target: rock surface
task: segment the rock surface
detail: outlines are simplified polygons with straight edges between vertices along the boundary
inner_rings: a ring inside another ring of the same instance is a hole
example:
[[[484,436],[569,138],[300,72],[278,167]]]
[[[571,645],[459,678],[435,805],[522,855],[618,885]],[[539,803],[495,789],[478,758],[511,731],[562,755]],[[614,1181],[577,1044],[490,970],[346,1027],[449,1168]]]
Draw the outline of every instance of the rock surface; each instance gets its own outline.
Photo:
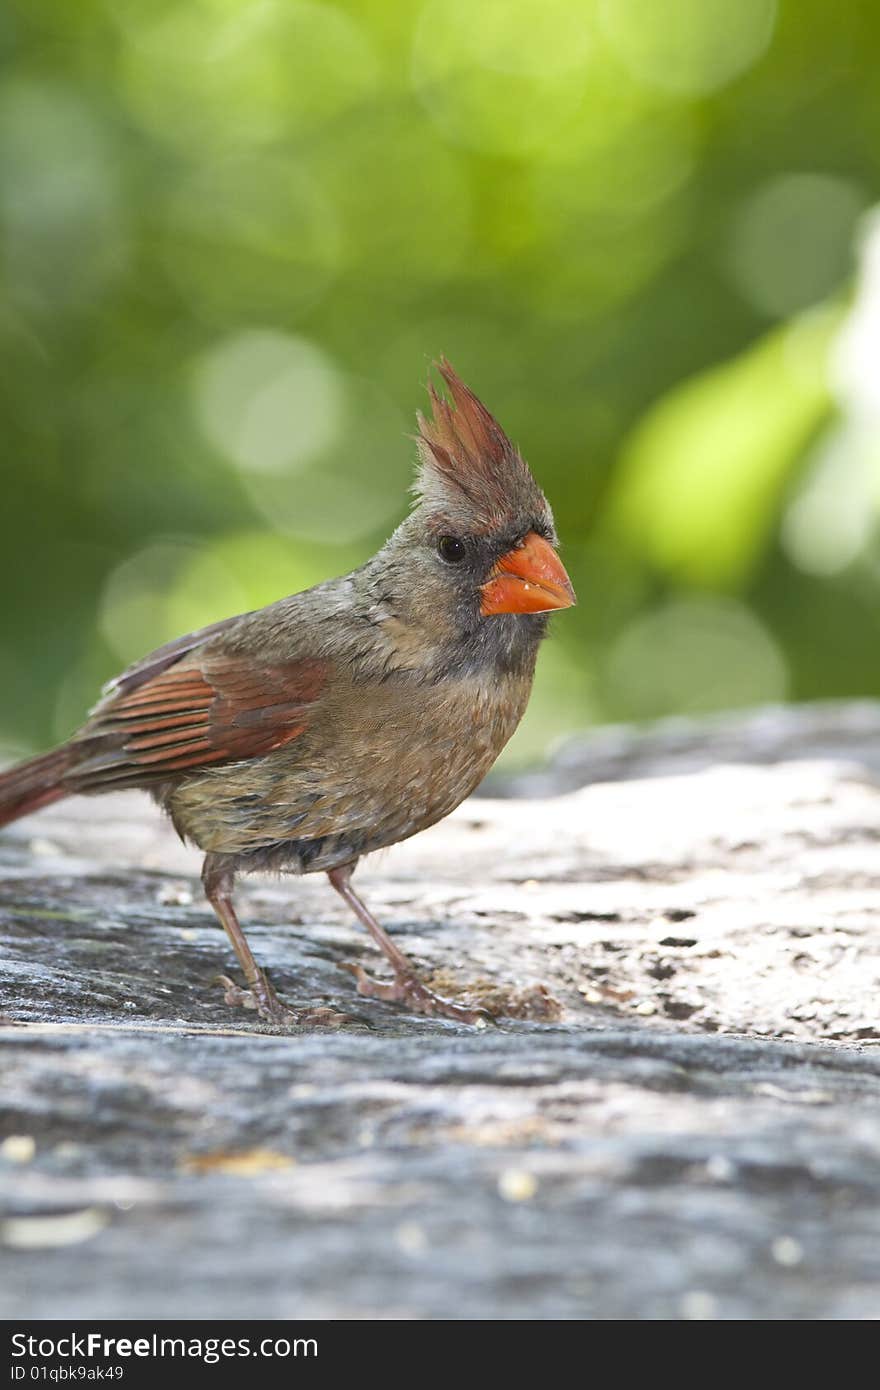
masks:
[[[740,721],[739,757],[715,724],[687,728],[688,771],[664,768],[669,730],[639,735],[639,754],[608,772],[608,733],[579,743],[581,765],[625,778],[557,795],[544,773],[542,800],[473,800],[442,825],[361,867],[357,880],[375,911],[438,986],[512,1015],[483,1030],[410,1016],[356,995],[344,960],[382,971],[364,934],[321,878],[244,880],[239,905],[254,950],[289,1001],[330,1003],[359,1017],[339,1030],[278,1034],[225,1003],[213,977],[236,971],[225,938],[199,894],[197,856],[180,845],[146,800],[134,794],[64,803],[3,833],[0,852],[0,1317],[877,1318],[880,1312],[880,789],[875,783],[877,709],[862,705],[814,712],[798,712],[800,737],[778,757],[766,758],[767,711],[752,718],[765,731],[748,760],[748,721]]]

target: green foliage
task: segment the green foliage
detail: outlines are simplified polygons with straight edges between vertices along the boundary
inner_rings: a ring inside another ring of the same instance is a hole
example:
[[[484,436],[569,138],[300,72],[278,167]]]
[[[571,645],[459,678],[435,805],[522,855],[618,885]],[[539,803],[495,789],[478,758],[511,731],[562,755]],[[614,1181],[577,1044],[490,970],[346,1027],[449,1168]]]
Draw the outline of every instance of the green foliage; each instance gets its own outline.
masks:
[[[826,363],[830,334],[839,327],[840,315],[825,314],[817,321],[776,330],[730,362],[696,376],[668,394],[640,421],[624,448],[614,480],[615,498],[608,510],[612,527],[645,561],[675,580],[701,586],[740,590],[754,574],[772,536],[789,479],[802,460],[805,446],[831,411]]]
[[[0,748],[43,746],[73,729],[105,678],[153,642],[348,568],[375,548],[403,513],[412,453],[409,436],[431,358],[444,351],[520,444],[553,501],[581,604],[557,620],[533,707],[511,756],[534,756],[554,733],[578,724],[777,697],[876,692],[880,675],[862,627],[877,603],[876,488],[864,488],[867,525],[831,504],[826,535],[814,520],[852,475],[855,444],[829,386],[828,361],[853,283],[856,228],[880,190],[880,12],[857,0],[482,0],[8,0],[0,13],[0,399],[2,432]]]

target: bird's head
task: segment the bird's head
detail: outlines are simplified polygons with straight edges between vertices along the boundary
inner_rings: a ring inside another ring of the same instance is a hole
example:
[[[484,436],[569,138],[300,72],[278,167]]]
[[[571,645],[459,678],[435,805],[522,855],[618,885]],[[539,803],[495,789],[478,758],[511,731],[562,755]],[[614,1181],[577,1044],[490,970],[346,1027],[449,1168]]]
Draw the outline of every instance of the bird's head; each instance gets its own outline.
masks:
[[[411,562],[419,577],[421,591],[430,590],[447,611],[452,604],[468,629],[507,615],[539,615],[574,605],[575,593],[557,553],[557,541],[551,508],[522,457],[494,418],[442,357],[437,367],[449,393],[448,400],[430,386],[431,419],[418,415],[419,467],[415,484],[416,504],[404,528]]]

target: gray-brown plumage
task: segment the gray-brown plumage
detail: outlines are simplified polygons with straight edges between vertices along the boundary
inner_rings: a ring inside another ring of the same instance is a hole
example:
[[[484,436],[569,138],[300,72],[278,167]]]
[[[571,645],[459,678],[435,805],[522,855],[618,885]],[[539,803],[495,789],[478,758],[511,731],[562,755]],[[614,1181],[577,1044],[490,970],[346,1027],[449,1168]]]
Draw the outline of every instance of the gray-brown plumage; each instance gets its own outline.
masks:
[[[297,1021],[280,1004],[250,952],[232,907],[234,875],[252,869],[324,870],[390,959],[395,979],[383,984],[356,970],[360,993],[399,1000],[420,1011],[473,1020],[477,1014],[432,994],[355,894],[349,879],[360,856],[406,838],[445,816],[478,785],[519,723],[529,697],[537,652],[550,610],[571,605],[574,593],[554,549],[557,543],[550,508],[522,458],[491,416],[444,360],[438,365],[452,401],[431,392],[432,420],[419,419],[416,501],[408,517],[373,558],[350,574],[169,643],[112,681],[84,728],[61,748],[0,774],[0,825],[73,793],[98,793],[124,787],[144,787],[166,809],[181,836],[203,849],[205,891],[230,936],[248,983],[247,993],[229,984],[227,997],[253,1005],[270,1021]]]

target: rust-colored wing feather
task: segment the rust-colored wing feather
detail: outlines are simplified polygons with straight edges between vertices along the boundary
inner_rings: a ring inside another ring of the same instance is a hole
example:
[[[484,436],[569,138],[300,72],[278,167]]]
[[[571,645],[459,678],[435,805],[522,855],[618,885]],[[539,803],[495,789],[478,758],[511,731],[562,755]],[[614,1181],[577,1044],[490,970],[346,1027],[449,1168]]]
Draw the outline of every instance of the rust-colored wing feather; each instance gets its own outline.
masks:
[[[111,785],[140,785],[180,775],[207,765],[262,756],[298,737],[307,727],[310,709],[326,683],[330,663],[321,659],[303,659],[255,667],[249,658],[220,651],[195,653],[147,678],[133,688],[122,679],[102,702],[76,740],[82,750],[73,775],[78,788],[85,791]]]

